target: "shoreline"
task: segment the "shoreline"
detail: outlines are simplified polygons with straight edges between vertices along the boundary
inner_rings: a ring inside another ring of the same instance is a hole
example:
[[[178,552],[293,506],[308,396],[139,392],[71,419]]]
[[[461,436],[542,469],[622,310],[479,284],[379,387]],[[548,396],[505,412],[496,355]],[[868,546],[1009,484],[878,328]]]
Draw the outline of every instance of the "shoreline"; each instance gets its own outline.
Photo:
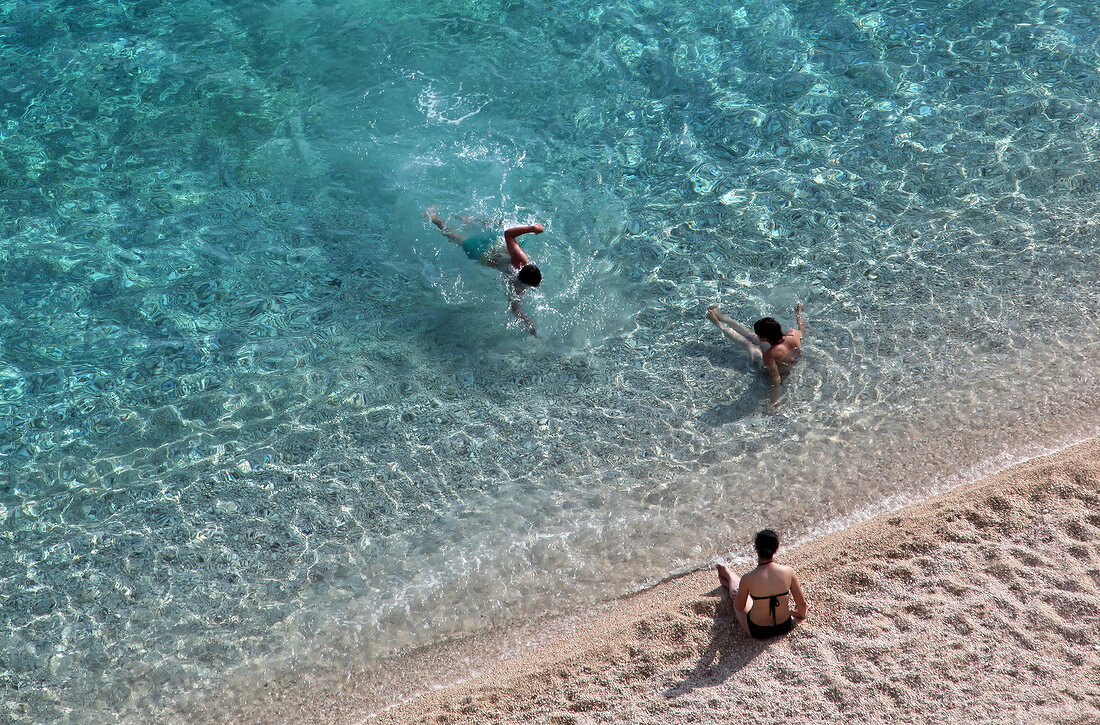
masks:
[[[504,662],[495,672],[430,694],[368,720],[373,723],[458,722],[723,722],[735,711],[745,722],[835,722],[853,718],[866,722],[1097,722],[1100,714],[1100,554],[1100,439],[1096,438],[1014,465],[997,473],[781,552],[781,559],[795,566],[811,604],[810,618],[787,637],[758,643],[740,634],[713,571],[695,572],[635,596],[630,606],[523,662]]]
[[[795,566],[811,604],[810,618],[785,638],[756,643],[740,633],[713,569],[690,572],[585,612],[430,647],[347,676],[337,689],[329,676],[281,675],[264,684],[266,697],[250,706],[238,701],[230,721],[276,723],[455,723],[720,722],[738,711],[750,722],[833,722],[854,717],[863,722],[1096,722],[1100,713],[1100,569],[1100,437],[1004,467],[993,474],[779,550],[778,559]],[[404,693],[396,704],[379,700],[379,692]]]

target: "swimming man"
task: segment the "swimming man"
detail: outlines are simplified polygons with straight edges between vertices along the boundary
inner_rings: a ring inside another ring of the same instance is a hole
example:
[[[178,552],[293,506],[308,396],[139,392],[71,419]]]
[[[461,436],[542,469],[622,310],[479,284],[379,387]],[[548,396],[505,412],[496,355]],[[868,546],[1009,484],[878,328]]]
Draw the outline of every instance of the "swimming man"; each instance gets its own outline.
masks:
[[[468,257],[490,267],[500,270],[507,280],[510,302],[510,309],[523,324],[530,334],[537,335],[534,324],[521,308],[520,300],[527,287],[537,287],[543,278],[540,271],[529,259],[516,240],[521,235],[530,233],[541,234],[545,229],[539,224],[509,228],[504,233],[504,245],[500,244],[495,235],[489,234],[465,237],[448,227],[435,211],[433,206],[424,213],[429,220],[437,226],[445,236],[462,247]]]
[[[780,324],[771,317],[762,318],[755,323],[752,331],[720,312],[718,305],[709,305],[706,316],[730,339],[744,346],[755,363],[768,374],[774,389],[780,385],[781,375],[789,374],[791,366],[798,361],[801,351],[801,341],[806,329],[802,314],[803,306],[799,301],[795,308],[798,329],[791,329],[784,333]]]

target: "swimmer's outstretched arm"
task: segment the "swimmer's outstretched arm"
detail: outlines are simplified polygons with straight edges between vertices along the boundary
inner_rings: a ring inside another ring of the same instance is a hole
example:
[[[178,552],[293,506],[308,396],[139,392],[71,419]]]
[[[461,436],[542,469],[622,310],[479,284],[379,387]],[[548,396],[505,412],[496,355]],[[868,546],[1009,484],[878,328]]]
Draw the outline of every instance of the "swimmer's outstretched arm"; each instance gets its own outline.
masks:
[[[795,308],[796,320],[800,334],[805,334],[806,330],[805,322],[802,313],[804,308],[800,300],[796,304]]]
[[[524,266],[529,263],[529,259],[516,240],[517,237],[527,233],[540,234],[544,231],[544,227],[540,224],[530,225],[510,228],[504,232],[504,236],[511,263],[515,268],[520,269]]]
[[[517,298],[512,300],[511,305],[511,310],[515,315],[524,325],[527,332],[532,335],[537,337],[537,331],[531,319],[522,311],[519,299]]]
[[[525,290],[523,285],[513,278],[509,277],[507,281],[508,294],[510,302],[510,310],[523,325],[528,333],[537,337],[537,332],[533,322],[523,311],[521,307],[522,296]]]
[[[773,361],[766,361],[763,366],[771,381],[773,389],[777,390],[780,386],[781,378],[777,364]]]

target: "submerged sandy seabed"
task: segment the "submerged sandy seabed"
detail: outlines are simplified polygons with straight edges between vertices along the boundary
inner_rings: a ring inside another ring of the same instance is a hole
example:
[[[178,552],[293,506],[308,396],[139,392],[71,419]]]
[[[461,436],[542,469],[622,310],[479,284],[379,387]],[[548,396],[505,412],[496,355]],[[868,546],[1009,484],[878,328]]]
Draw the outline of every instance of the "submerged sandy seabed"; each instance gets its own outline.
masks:
[[[596,614],[500,637],[487,637],[480,648],[465,644],[410,655],[395,669],[354,674],[341,688],[281,676],[263,684],[264,695],[233,713],[234,722],[399,723],[700,723],[740,721],[754,723],[880,722],[885,723],[1100,723],[1100,438],[1049,455],[1029,461],[988,478],[780,553],[780,558],[796,566],[811,603],[811,617],[786,638],[760,643],[741,635],[713,571],[696,572],[600,608]],[[428,672],[428,680],[458,682],[388,707],[378,693],[400,691],[406,678],[410,695]]]

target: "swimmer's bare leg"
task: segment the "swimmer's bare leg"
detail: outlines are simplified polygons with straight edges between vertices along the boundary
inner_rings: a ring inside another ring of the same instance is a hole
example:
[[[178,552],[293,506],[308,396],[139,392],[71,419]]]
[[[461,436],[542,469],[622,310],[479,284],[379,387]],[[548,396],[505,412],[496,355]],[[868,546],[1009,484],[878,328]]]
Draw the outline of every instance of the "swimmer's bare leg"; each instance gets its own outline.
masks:
[[[721,312],[717,304],[708,305],[707,312],[707,317],[713,321],[717,321],[730,324],[736,321]]]
[[[754,344],[750,339],[739,333],[736,329],[719,320],[719,314],[716,306],[712,306],[707,313],[707,318],[711,320],[720,331],[727,336],[730,340],[743,346],[749,354],[755,365],[759,366],[763,366],[763,352],[759,344]]]
[[[746,326],[740,323],[721,312],[717,304],[708,306],[707,313],[707,317],[717,324],[720,322],[732,328],[742,336],[758,347],[764,348],[764,344],[756,334]]]
[[[747,622],[747,611],[751,609],[753,601],[751,595],[747,599],[746,609],[742,610],[737,609],[736,604],[737,597],[740,580],[739,576],[733,573],[729,567],[719,562],[717,565],[718,576],[723,586],[727,589],[739,624],[745,633],[749,634]]]
[[[424,211],[424,216],[437,226],[444,235],[457,244],[461,244],[465,241],[466,237],[462,236],[446,225],[444,221],[439,217],[433,205]]]

